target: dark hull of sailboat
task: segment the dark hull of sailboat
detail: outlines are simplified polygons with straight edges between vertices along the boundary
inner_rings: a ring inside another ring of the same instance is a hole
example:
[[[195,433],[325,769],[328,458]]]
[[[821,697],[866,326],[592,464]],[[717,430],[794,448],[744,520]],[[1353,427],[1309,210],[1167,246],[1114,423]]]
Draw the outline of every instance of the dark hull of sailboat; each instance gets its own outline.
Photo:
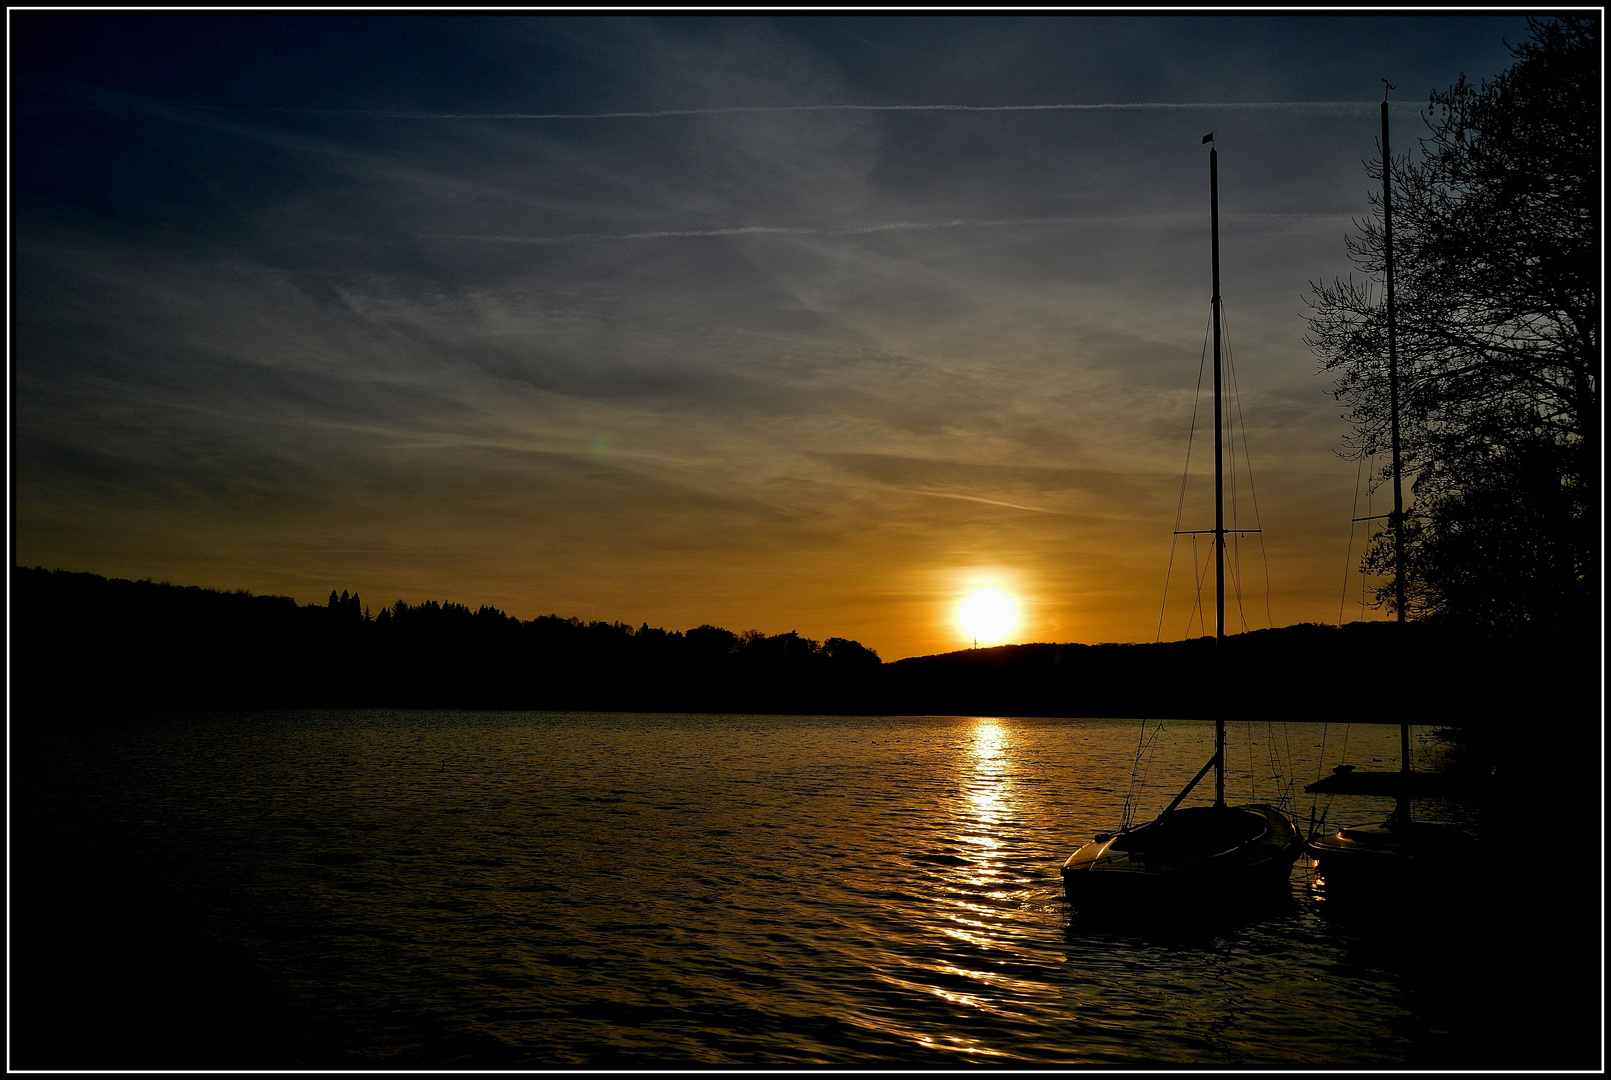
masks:
[[[1294,823],[1284,813],[1263,803],[1228,807],[1189,807],[1169,812],[1154,821],[1118,835],[1102,837],[1081,847],[1065,863],[1061,871],[1068,901],[1078,911],[1156,910],[1160,907],[1189,909],[1235,902],[1249,893],[1284,887],[1304,843]]]
[[[1360,882],[1397,882],[1413,878],[1433,879],[1475,861],[1478,850],[1476,842],[1460,829],[1435,823],[1413,821],[1406,823],[1391,821],[1348,827],[1333,833],[1312,837],[1305,848],[1317,864],[1322,883],[1344,885]]]

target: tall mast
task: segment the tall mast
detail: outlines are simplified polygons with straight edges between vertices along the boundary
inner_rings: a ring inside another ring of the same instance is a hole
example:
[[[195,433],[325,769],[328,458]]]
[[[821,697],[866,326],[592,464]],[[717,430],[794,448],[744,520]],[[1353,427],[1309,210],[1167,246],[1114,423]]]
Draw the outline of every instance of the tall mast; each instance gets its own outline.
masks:
[[[1225,533],[1223,519],[1223,478],[1222,419],[1220,285],[1217,186],[1217,149],[1211,145],[1210,154],[1212,285],[1212,312],[1214,349],[1215,475],[1215,492],[1216,512],[1214,536],[1216,567],[1216,659],[1220,655],[1224,634],[1224,561]],[[1225,730],[1223,709],[1215,704],[1215,807],[1225,806],[1224,787]],[[1212,132],[1203,141],[1212,143]]]
[[[1390,527],[1393,534],[1396,622],[1403,624],[1406,618],[1404,590],[1402,473],[1397,370],[1391,184],[1391,159],[1387,91],[1394,87],[1384,79],[1384,97],[1381,106],[1385,274],[1390,408],[1393,506]],[[1407,719],[1401,719],[1401,780],[1394,813],[1395,819],[1408,823],[1410,814],[1408,774],[1410,770],[1409,726]]]

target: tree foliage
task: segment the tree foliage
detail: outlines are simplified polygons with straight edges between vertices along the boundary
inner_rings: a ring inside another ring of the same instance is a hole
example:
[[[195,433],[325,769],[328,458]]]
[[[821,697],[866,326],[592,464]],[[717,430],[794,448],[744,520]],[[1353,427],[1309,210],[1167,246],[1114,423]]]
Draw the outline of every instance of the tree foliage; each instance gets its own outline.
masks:
[[[1599,69],[1597,17],[1571,15],[1530,22],[1530,39],[1510,48],[1516,63],[1496,78],[1474,86],[1462,76],[1449,90],[1432,94],[1417,152],[1366,163],[1367,174],[1379,184],[1385,167],[1391,179],[1401,437],[1405,476],[1413,476],[1414,505],[1404,520],[1406,606],[1416,614],[1492,628],[1572,624],[1588,616],[1597,580],[1594,525],[1598,498]],[[1371,195],[1372,212],[1345,242],[1358,276],[1314,287],[1307,340],[1334,382],[1351,430],[1345,444],[1351,459],[1382,454],[1390,448],[1387,327],[1383,281],[1387,246],[1383,197]],[[1377,604],[1391,604],[1394,592],[1393,539],[1385,532],[1367,549],[1362,569],[1378,576]],[[1372,476],[1373,487],[1389,482],[1391,465],[1384,462]]]

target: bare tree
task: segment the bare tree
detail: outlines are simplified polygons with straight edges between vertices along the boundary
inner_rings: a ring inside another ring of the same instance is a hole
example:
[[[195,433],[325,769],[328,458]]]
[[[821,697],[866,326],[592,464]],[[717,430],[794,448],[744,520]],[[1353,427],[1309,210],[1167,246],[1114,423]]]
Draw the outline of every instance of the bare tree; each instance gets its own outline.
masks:
[[[1418,153],[1366,164],[1373,180],[1391,169],[1402,442],[1406,475],[1414,475],[1415,506],[1405,519],[1406,599],[1412,611],[1490,626],[1559,621],[1581,615],[1598,579],[1593,524],[1598,496],[1599,150],[1600,77],[1596,17],[1572,15],[1530,22],[1530,39],[1511,50],[1517,61],[1499,77],[1475,87],[1463,79],[1430,100]],[[1381,286],[1386,250],[1382,199],[1345,242],[1359,276],[1313,287],[1307,341],[1336,380],[1334,390],[1352,427],[1344,445],[1350,458],[1377,454],[1387,446],[1389,415],[1385,305]],[[1383,535],[1366,550],[1364,570],[1384,576],[1376,603],[1388,603],[1394,589],[1390,538]],[[1387,482],[1385,465],[1371,482]]]

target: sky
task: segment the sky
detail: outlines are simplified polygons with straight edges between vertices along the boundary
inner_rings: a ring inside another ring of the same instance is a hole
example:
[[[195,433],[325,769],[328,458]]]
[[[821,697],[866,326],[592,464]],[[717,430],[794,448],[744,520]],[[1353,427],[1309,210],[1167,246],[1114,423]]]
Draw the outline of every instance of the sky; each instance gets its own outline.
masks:
[[[971,646],[957,610],[980,589],[998,589],[1016,612],[1000,641],[1172,641],[1214,629],[1209,537],[1175,532],[1213,527],[1210,315],[1209,145],[1214,131],[1234,468],[1226,525],[1249,529],[1232,551],[1226,630],[1361,618],[1358,517],[1384,510],[1357,493],[1358,466],[1338,456],[1347,426],[1303,334],[1312,284],[1350,274],[1343,238],[1366,212],[1386,76],[1396,150],[1412,148],[1431,91],[1500,73],[1528,32],[1523,15],[1375,13],[971,16],[85,15],[11,10],[12,517],[15,564],[321,600],[333,590],[356,591],[371,608],[430,599],[681,630],[697,626],[856,639],[890,660]]]

